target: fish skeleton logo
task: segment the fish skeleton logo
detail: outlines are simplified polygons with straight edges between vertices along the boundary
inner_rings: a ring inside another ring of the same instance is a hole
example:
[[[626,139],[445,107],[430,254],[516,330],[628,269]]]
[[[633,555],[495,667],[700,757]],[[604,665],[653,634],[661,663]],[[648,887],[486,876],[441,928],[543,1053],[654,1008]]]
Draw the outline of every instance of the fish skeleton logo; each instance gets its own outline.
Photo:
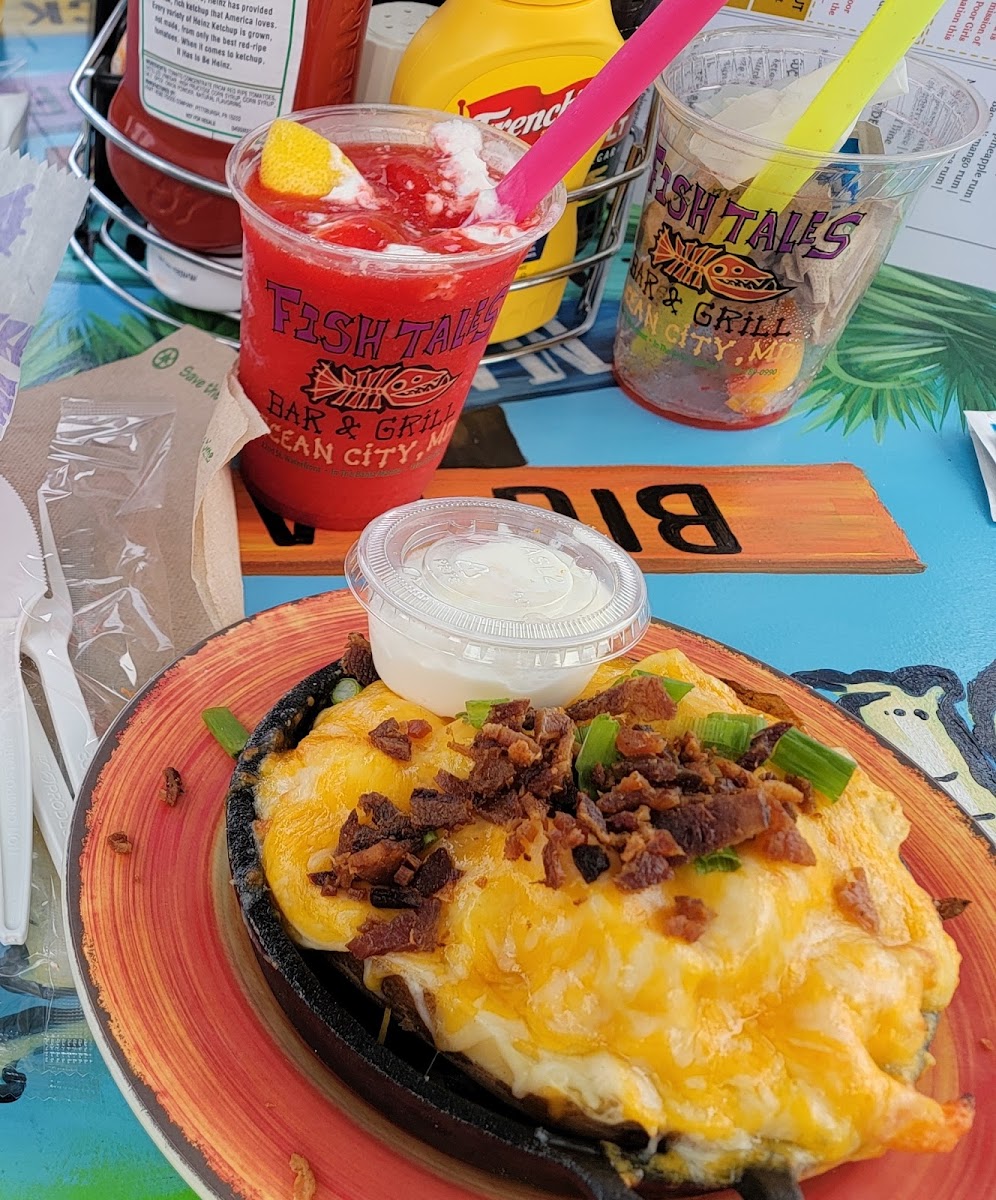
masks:
[[[356,368],[339,365],[329,360],[319,360],[312,369],[308,384],[301,390],[315,403],[323,403],[329,407],[347,410],[380,412],[387,408],[412,408],[437,400],[453,385],[457,377],[445,369],[436,369],[426,366],[395,364],[380,366],[374,365]]]
[[[711,293],[718,297],[742,303],[756,303],[778,298],[792,289],[782,287],[774,275],[755,266],[748,258],[732,253],[724,246],[683,239],[665,224],[661,228],[651,252],[651,262],[677,283],[683,284],[702,294]]]

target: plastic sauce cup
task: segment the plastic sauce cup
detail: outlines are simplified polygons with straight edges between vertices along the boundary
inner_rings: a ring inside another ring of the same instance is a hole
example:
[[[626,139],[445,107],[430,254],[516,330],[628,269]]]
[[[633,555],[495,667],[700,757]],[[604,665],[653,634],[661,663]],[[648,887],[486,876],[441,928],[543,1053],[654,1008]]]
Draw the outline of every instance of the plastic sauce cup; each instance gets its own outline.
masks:
[[[349,588],[368,612],[373,657],[381,678],[393,691],[441,716],[454,716],[470,700],[530,698],[536,706],[566,705],[585,687],[600,663],[623,655],[640,641],[650,621],[646,582],[636,563],[612,541],[584,524],[550,511],[513,502],[475,498],[445,498],[396,507],[371,523],[348,553],[344,569]]]

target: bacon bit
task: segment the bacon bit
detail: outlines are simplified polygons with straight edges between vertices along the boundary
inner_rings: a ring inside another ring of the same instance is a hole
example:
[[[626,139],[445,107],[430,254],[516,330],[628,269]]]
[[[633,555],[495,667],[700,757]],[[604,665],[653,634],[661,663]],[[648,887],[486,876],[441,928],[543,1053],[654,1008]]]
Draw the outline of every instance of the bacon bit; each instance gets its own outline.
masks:
[[[370,818],[370,823],[380,837],[395,840],[409,839],[415,837],[415,830],[410,818],[399,810],[393,802],[382,794],[374,792],[360,795],[358,805],[360,810]]]
[[[410,884],[415,874],[421,865],[421,860],[415,855],[409,852],[405,857],[402,864],[395,873],[394,878],[394,882],[400,886],[406,886]]]
[[[641,812],[630,814],[620,814],[630,818],[631,822],[627,830],[630,834],[625,843],[620,855],[621,861],[627,863],[648,848],[648,838],[652,832],[652,827],[649,822],[649,810],[645,809]]]
[[[447,848],[440,846],[430,854],[418,868],[411,886],[426,898],[438,894],[461,878],[463,873],[457,869]]]
[[[730,781],[742,788],[750,788],[755,782],[750,773],[739,764],[725,758],[717,757],[714,761],[714,766],[720,777]]]
[[[441,910],[441,902],[437,897],[428,898],[417,910],[405,910],[389,921],[368,920],[363,923],[358,934],[347,944],[346,949],[355,957],[360,960],[395,952],[431,950],[437,943],[439,918]]]
[[[415,719],[407,722],[407,733],[410,738],[416,740],[422,740],[427,737],[432,733],[432,727],[427,721],[419,719]]]
[[[114,851],[119,854],[130,854],[133,850],[133,844],[129,837],[126,833],[118,831],[110,834],[107,838],[107,842]]]
[[[801,811],[808,814],[814,811],[816,806],[815,801],[814,789],[810,781],[804,778],[792,775],[787,775],[785,781],[798,790],[803,798],[799,807]]]
[[[933,903],[942,921],[946,921],[954,919],[961,915],[971,903],[969,899],[945,898],[943,899],[935,899]]]
[[[847,879],[838,883],[835,888],[835,896],[839,907],[844,914],[871,935],[876,935],[879,931],[879,919],[870,890],[865,869],[859,867],[852,871]]]
[[[655,827],[667,829],[684,852],[690,858],[696,858],[747,840],[764,831],[769,825],[771,807],[757,790],[746,790],[732,794],[716,794],[662,813],[654,814]]]
[[[170,807],[174,807],[185,791],[181,776],[177,769],[173,767],[165,767],[164,772],[164,783],[161,793],[163,801]]]
[[[756,769],[769,758],[779,739],[793,726],[790,722],[780,721],[759,731],[752,740],[749,749],[740,757],[739,762],[744,768],[751,771]]]
[[[591,884],[609,869],[610,863],[609,857],[603,848],[597,845],[582,844],[573,848],[572,855],[575,865],[585,882]]]
[[[440,829],[454,830],[468,824],[473,818],[470,802],[465,795],[444,793],[428,788],[415,788],[411,796],[411,818],[417,830]]]
[[[504,726],[520,732],[528,722],[531,705],[529,699],[520,699],[493,705],[490,710],[487,719],[487,723]]]
[[[533,732],[538,742],[542,745],[556,741],[569,734],[573,741],[574,733],[574,723],[563,709],[555,708],[540,708],[534,713]]]
[[[352,809],[340,829],[335,852],[336,855],[347,854],[353,850],[361,829],[358,812]]]
[[[986,1037],[981,1037],[978,1042],[982,1048],[989,1052],[996,1050],[996,1046],[990,1038]]]
[[[483,890],[488,884],[489,880],[487,876],[480,876],[473,879],[474,885]]]
[[[568,716],[576,722],[587,721],[602,713],[617,715],[626,713],[639,720],[668,720],[676,714],[677,707],[659,679],[652,676],[640,676],[624,681],[590,698],[578,701],[566,709]]]
[[[639,891],[664,881],[673,876],[673,869],[667,858],[646,850],[642,850],[626,864],[615,878],[615,885],[623,891]]]
[[[647,806],[643,805],[633,811],[625,811],[609,816],[606,820],[607,827],[612,834],[632,834],[650,827],[650,811]]]
[[[683,895],[674,896],[674,907],[662,916],[662,930],[666,935],[678,938],[692,944],[698,941],[716,914],[700,899]]]
[[[662,735],[651,730],[628,726],[624,726],[618,733],[616,741],[616,749],[620,756],[627,758],[633,758],[645,756],[655,756],[663,753],[666,747],[666,740]]]
[[[524,807],[519,796],[512,790],[506,790],[493,795],[475,799],[475,813],[492,824],[508,828],[526,816]]]
[[[369,902],[373,907],[381,909],[416,909],[420,907],[424,898],[421,893],[410,887],[392,886],[372,887],[369,896]]]
[[[347,857],[346,866],[351,877],[377,884],[386,884],[392,881],[394,875],[404,861],[409,851],[409,847],[406,843],[384,839],[364,849],[351,852]]]
[[[504,848],[504,858],[509,861],[515,861],[526,856],[528,851],[542,831],[542,823],[532,818],[519,822],[506,837]]]
[[[542,751],[533,737],[523,731],[515,730],[502,725],[486,722],[475,738],[475,746],[485,749],[500,747],[506,751],[511,762],[517,767],[526,767],[538,762],[542,755]]]
[[[558,841],[549,837],[542,851],[542,859],[545,873],[544,882],[547,887],[554,889],[560,888],[563,884],[566,876],[561,854],[561,846]]]
[[[721,681],[726,684],[743,704],[774,717],[780,721],[785,722],[801,727],[800,719],[783,698],[775,694],[753,690],[735,681],[725,679]]]
[[[344,677],[355,678],[361,687],[366,687],[380,678],[374,664],[371,647],[367,638],[355,631],[348,635],[346,648],[340,660],[339,666]]]
[[[790,804],[772,804],[768,829],[757,836],[752,843],[761,855],[772,861],[787,862],[802,866],[814,866],[818,860],[812,848],[796,827],[793,808]],[[763,795],[772,783],[763,783],[760,789]]]
[[[578,799],[577,808],[577,821],[602,844],[612,844],[612,838],[608,831],[605,817],[597,806],[588,796],[581,794]]]
[[[770,781],[766,781],[761,784],[759,789],[762,795],[772,804],[779,803],[798,807],[803,801],[804,797],[801,791],[788,782],[776,779]]]
[[[634,770],[622,779],[610,790],[599,797],[598,807],[605,815],[609,816],[644,805],[655,811],[666,811],[677,806],[681,801],[681,794],[677,788],[656,788],[638,771]]]
[[[388,718],[367,734],[368,738],[375,747],[397,761],[409,761],[411,757],[411,743],[406,729],[394,718]]]
[[[292,1153],[289,1160],[290,1167],[295,1176],[292,1193],[291,1200],[313,1200],[317,1192],[317,1183],[313,1172],[307,1159],[298,1154]]]
[[[328,897],[336,895],[339,889],[338,874],[333,870],[323,870],[309,873],[309,879],[312,883],[320,888],[322,895]]]

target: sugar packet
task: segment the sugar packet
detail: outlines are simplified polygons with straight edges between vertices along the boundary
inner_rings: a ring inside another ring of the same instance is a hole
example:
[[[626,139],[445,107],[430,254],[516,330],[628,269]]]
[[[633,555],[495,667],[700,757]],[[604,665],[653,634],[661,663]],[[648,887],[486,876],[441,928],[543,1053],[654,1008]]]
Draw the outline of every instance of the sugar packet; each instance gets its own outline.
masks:
[[[63,170],[5,150],[0,150],[0,440],[10,423],[19,382],[22,358],[86,201],[90,183]]]

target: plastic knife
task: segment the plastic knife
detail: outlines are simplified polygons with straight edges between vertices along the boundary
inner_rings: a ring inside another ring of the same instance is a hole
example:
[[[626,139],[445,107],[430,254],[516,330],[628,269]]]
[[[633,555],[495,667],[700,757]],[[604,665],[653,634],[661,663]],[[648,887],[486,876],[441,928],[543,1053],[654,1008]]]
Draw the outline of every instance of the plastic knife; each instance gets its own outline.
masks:
[[[46,585],[41,550],[35,528],[26,507],[7,480],[0,476],[0,527],[3,531],[0,553],[0,943],[11,945],[25,943],[29,918],[32,851],[32,799],[26,702],[20,669],[21,638],[30,609],[44,593]]]

